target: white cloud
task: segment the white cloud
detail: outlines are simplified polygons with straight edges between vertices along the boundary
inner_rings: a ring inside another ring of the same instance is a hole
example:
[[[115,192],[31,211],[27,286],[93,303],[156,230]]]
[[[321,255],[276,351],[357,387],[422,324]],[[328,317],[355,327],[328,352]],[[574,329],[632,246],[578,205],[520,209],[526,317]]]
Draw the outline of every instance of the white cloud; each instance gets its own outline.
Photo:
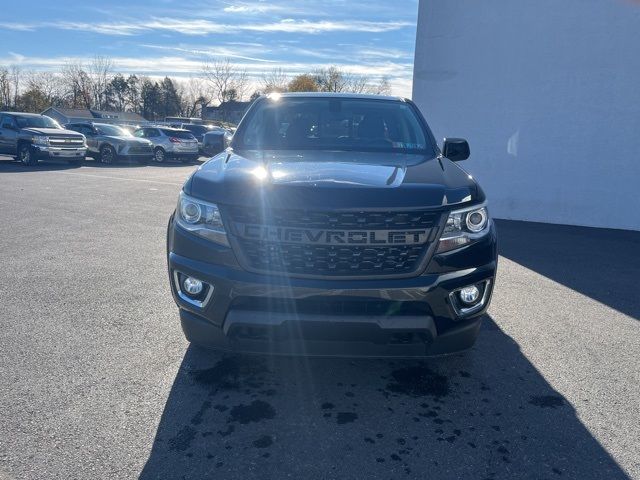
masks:
[[[234,59],[270,63],[277,63],[278,61],[244,55],[242,53],[250,53],[250,49],[248,48],[237,49],[223,46],[217,47],[189,47],[183,46],[173,47],[161,45],[154,45],[142,44],[143,47],[152,49],[182,53],[186,55],[200,57],[198,58],[207,57],[227,58]]]
[[[83,31],[108,35],[134,35],[152,31],[166,31],[188,35],[231,34],[245,31],[269,33],[274,32],[285,33],[316,34],[328,32],[356,32],[379,33],[397,30],[414,25],[410,22],[394,21],[359,21],[355,20],[333,21],[314,21],[285,19],[277,22],[265,23],[240,23],[232,25],[200,19],[154,18],[137,22],[107,22],[97,23],[64,21],[14,24],[0,23],[0,28],[19,30],[33,30],[43,28],[77,31]]]
[[[0,29],[20,31],[33,31],[36,27],[32,24],[21,23],[15,22],[0,22]]]
[[[277,5],[270,3],[269,4],[260,2],[243,2],[227,6],[222,10],[225,12],[239,14],[258,14],[282,12],[287,11],[287,7],[282,5]]]

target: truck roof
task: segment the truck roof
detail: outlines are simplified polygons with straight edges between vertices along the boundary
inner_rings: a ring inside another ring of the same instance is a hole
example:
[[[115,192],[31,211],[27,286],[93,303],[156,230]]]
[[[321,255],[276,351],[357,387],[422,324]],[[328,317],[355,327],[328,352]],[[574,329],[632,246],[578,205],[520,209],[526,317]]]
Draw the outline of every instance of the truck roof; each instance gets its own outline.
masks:
[[[12,115],[16,116],[33,117],[39,117],[43,116],[43,115],[35,113],[17,112],[9,111],[0,111],[1,116],[2,115]]]
[[[265,95],[266,97],[278,95],[282,98],[295,97],[318,98],[338,98],[361,99],[386,100],[405,101],[405,98],[398,96],[390,96],[370,94],[344,93],[330,92],[286,92],[282,93],[273,93]]]

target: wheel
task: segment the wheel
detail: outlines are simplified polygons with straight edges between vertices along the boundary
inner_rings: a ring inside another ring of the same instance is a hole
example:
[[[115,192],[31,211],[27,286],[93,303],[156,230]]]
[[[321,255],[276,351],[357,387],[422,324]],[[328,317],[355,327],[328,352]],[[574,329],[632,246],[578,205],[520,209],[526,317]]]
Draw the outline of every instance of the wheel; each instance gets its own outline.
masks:
[[[158,147],[154,150],[154,160],[159,163],[161,163],[165,162],[166,158],[166,156],[165,152],[162,148]]]
[[[33,154],[31,147],[29,144],[24,143],[19,146],[18,151],[18,160],[26,166],[33,166],[37,164],[37,160]]]
[[[101,148],[100,153],[100,161],[105,164],[112,164],[116,162],[116,155],[114,149],[110,145],[106,145]]]

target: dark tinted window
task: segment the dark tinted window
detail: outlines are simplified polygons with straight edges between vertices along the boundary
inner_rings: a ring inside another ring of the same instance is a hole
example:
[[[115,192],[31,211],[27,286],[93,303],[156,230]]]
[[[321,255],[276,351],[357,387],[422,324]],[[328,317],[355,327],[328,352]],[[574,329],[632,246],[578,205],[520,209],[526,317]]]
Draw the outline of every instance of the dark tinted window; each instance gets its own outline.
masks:
[[[186,131],[174,130],[166,129],[162,129],[162,132],[166,135],[170,137],[173,137],[183,139],[195,139],[195,137],[190,132]]]
[[[75,131],[81,133],[85,135],[89,135],[93,134],[93,130],[88,126],[84,125],[72,124],[64,126],[66,129]]]
[[[234,147],[256,149],[296,149],[416,152],[434,154],[433,147],[416,113],[411,105],[401,101],[387,100],[327,97],[327,98],[283,97],[277,100],[268,98],[255,105],[234,136]]]

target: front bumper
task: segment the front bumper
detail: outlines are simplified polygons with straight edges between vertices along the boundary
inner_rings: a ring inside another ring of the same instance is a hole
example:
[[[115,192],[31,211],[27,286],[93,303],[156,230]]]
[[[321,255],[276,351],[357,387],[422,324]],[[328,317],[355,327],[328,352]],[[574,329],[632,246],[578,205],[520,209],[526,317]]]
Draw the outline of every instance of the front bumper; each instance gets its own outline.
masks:
[[[187,158],[193,160],[200,158],[200,153],[196,150],[174,150],[172,151],[166,151],[166,157],[172,159],[178,159]]]
[[[476,243],[452,252],[434,256],[423,274],[413,278],[351,280],[309,279],[251,273],[240,268],[231,249],[208,242],[185,231],[170,222],[168,233],[168,264],[173,296],[180,310],[182,328],[188,340],[207,347],[236,352],[299,355],[420,357],[452,353],[470,348],[474,343],[481,321],[490,301],[497,265],[496,235],[494,226],[487,236]],[[484,282],[487,287],[482,307],[467,315],[459,315],[450,297],[451,292],[462,287]],[[178,273],[195,277],[212,286],[211,294],[197,302],[190,300],[180,289]]]
[[[32,145],[32,154],[39,160],[53,159],[76,160],[74,159],[81,160],[85,158],[87,149],[83,147],[78,148],[74,147],[64,147],[48,146]]]
[[[134,161],[138,162],[142,161],[144,162],[152,160],[154,155],[152,146],[145,146],[141,147],[137,145],[120,145],[116,147],[116,154],[117,160],[122,161]]]

